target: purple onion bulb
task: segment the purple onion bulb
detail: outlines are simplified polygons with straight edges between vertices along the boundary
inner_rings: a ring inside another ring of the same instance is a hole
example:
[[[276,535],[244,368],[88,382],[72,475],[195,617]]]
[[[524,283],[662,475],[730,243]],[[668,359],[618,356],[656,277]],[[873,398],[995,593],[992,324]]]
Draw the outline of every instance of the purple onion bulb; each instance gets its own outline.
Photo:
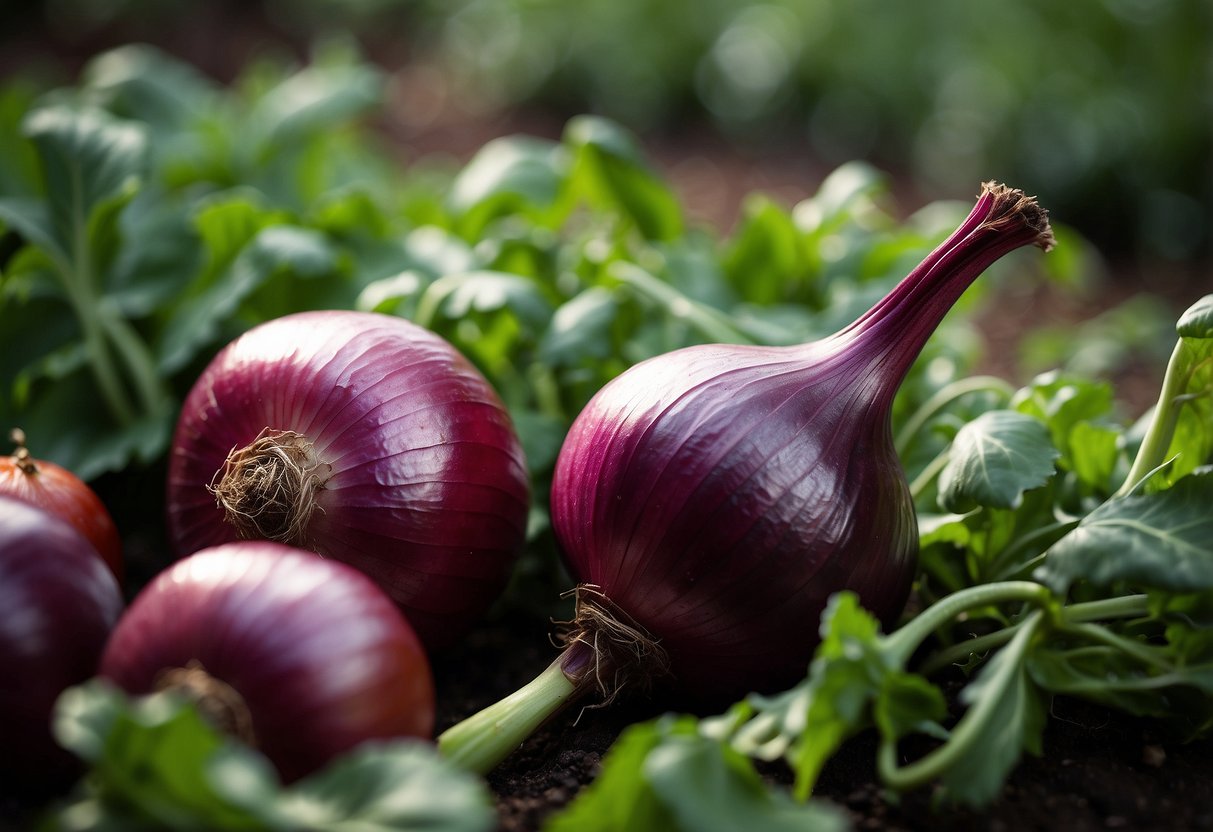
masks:
[[[521,446],[505,407],[481,373],[444,339],[401,318],[345,310],[296,313],[255,327],[222,349],[197,380],[184,404],[171,451],[168,484],[169,533],[178,555],[237,539],[267,539],[302,547],[355,566],[371,577],[399,604],[428,648],[448,646],[473,625],[501,593],[524,542],[529,500],[529,479]]]

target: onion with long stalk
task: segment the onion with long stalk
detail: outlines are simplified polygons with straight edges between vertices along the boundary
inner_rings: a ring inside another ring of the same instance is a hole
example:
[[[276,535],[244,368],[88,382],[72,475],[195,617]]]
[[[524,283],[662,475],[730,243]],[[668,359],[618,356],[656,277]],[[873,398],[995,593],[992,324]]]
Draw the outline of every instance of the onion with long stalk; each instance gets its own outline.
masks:
[[[578,582],[576,612],[562,654],[532,682],[518,692],[447,730],[438,741],[443,752],[474,770],[487,771],[561,708],[595,691],[607,702],[628,688],[665,683],[689,701],[722,701],[753,691],[774,691],[803,677],[816,644],[820,615],[832,594],[849,589],[887,625],[893,622],[904,606],[915,570],[918,542],[912,497],[892,440],[891,415],[894,396],[929,337],[971,282],[1003,255],[1032,243],[1046,250],[1054,243],[1046,213],[1031,196],[999,184],[987,182],[966,220],[883,299],[848,327],[820,341],[789,347],[697,345],[643,361],[605,386],[574,421],[557,460],[551,494],[552,524],[571,574]]]

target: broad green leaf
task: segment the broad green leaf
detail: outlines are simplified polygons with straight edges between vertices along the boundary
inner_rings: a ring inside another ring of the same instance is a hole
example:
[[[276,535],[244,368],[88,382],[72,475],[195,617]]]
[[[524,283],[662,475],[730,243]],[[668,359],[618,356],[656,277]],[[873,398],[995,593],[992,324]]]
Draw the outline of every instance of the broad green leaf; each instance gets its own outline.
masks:
[[[874,706],[873,713],[875,723],[885,737],[898,738],[916,732],[925,733],[945,739],[946,733],[939,724],[947,715],[947,704],[941,690],[921,676],[897,672],[887,675]]]
[[[1181,338],[1198,340],[1213,339],[1213,293],[1202,297],[1185,311],[1177,322],[1176,329],[1178,334]]]
[[[878,622],[866,610],[862,610],[854,593],[842,592],[833,595],[822,616],[821,641],[809,669],[809,702],[804,731],[789,751],[789,761],[796,773],[796,793],[806,797],[811,791],[823,766],[845,740],[869,724],[871,708],[891,669],[881,647]]]
[[[1070,433],[1071,467],[1080,480],[1101,494],[1108,493],[1115,485],[1112,479],[1122,459],[1121,441],[1124,431],[1112,426],[1083,421],[1075,424]]]
[[[1083,519],[1077,527],[1048,550],[1043,576],[1056,586],[1065,587],[1077,580],[1086,580],[1103,586],[1122,581],[1175,592],[1209,591],[1213,588],[1213,472],[1207,469],[1186,476],[1164,491],[1113,498],[1102,504]]]
[[[646,829],[674,832],[732,832],[739,829],[786,830],[818,830],[832,832],[848,829],[844,814],[823,803],[796,803],[783,792],[768,789],[745,757],[727,746],[703,737],[692,718],[669,716],[627,729],[605,758],[601,775],[565,810],[548,821],[544,832],[623,832]]]
[[[500,216],[515,213],[534,219],[540,218],[554,206],[563,189],[568,168],[567,151],[557,143],[525,136],[512,136],[495,139],[485,144],[462,170],[451,185],[448,197],[448,206],[459,218],[459,228],[470,240],[479,237],[489,223]]]
[[[364,744],[321,771],[284,790],[279,802],[282,815],[299,828],[322,830],[356,829],[360,832],[391,832],[395,830],[432,830],[436,832],[488,832],[497,826],[497,816],[491,805],[488,790],[481,781],[437,755],[432,746],[418,741],[379,742]]]
[[[88,763],[89,774],[67,805],[47,820],[44,830],[164,829],[205,831],[230,830],[341,832],[388,832],[392,830],[430,830],[434,832],[488,832],[497,822],[484,783],[439,757],[430,745],[412,739],[368,742],[337,758],[325,768],[289,786],[283,786],[269,761],[255,750],[218,735],[191,705],[166,692],[132,699],[101,679],[65,691],[56,708],[53,728],[58,741]]]
[[[1200,730],[1213,715],[1213,662],[1194,664],[1177,663],[1174,670],[1162,671],[1144,664],[1123,651],[1085,647],[1070,650],[1042,649],[1034,651],[1028,662],[1028,668],[1035,683],[1051,694],[1080,697],[1129,714],[1163,720],[1189,736]],[[1150,646],[1142,642],[1134,651],[1156,653],[1160,662],[1168,662],[1167,648]]]
[[[261,230],[214,282],[199,293],[185,299],[176,308],[165,329],[159,352],[159,363],[163,372],[172,372],[183,366],[204,346],[211,343],[219,336],[221,325],[228,321],[244,300],[272,277],[280,273],[314,276],[330,273],[336,266],[336,254],[321,234],[304,228],[271,225]]]
[[[1017,640],[999,652],[983,666],[974,680],[961,691],[960,700],[972,710],[978,707],[989,708],[986,717],[961,753],[951,760],[941,779],[949,798],[974,806],[985,806],[1000,793],[1007,777],[1025,751],[1038,756],[1041,752],[1041,739],[1047,716],[1045,700],[1029,675],[1025,662],[1026,642],[1020,644]],[[958,725],[953,737],[961,730]]]
[[[986,412],[964,425],[955,437],[947,464],[939,476],[940,503],[952,512],[965,512],[975,507],[1016,508],[1021,504],[1024,492],[1045,484],[1054,471],[1054,462],[1059,456],[1046,428],[1038,419],[1014,411],[998,410]]]
[[[794,206],[793,216],[798,227],[807,233],[818,234],[832,230],[841,224],[874,212],[874,200],[887,190],[887,176],[869,164],[855,161],[847,163],[832,171],[823,181],[814,195]]]
[[[426,291],[418,309],[418,322],[430,327],[440,316],[455,322],[474,313],[491,313],[506,309],[535,332],[546,326],[552,315],[551,304],[533,281],[510,273],[489,271],[476,271],[463,274],[449,275],[434,282]]]
[[[218,94],[216,85],[191,65],[176,59],[155,47],[145,44],[130,44],[103,53],[92,60],[84,69],[83,86],[96,102],[112,112],[147,123],[160,131],[179,129],[203,111],[213,106]],[[162,133],[157,136],[158,141],[164,138]]]
[[[314,64],[292,74],[260,97],[249,117],[248,127],[261,153],[269,154],[281,150],[282,146],[299,141],[314,132],[329,129],[371,109],[381,102],[383,77],[371,64]]]
[[[107,205],[113,206],[132,195],[144,170],[148,142],[145,128],[137,123],[121,121],[98,109],[73,109],[63,104],[33,110],[25,120],[24,129],[37,148],[42,167],[51,222],[58,248],[76,258],[84,256],[79,243],[95,221],[95,212]]]
[[[784,792],[767,789],[747,759],[727,746],[711,742],[688,725],[680,735],[670,736],[649,753],[643,765],[643,772],[659,800],[669,808],[678,829],[688,832],[733,832],[740,829],[760,829],[772,832],[812,829],[821,832],[840,832],[850,827],[843,813],[816,802],[796,803]]]
[[[634,222],[642,235],[648,240],[672,240],[683,233],[683,219],[680,203],[665,182],[650,170],[640,154],[634,138],[613,122],[593,116],[578,116],[565,125],[564,143],[575,153],[573,176],[577,189],[588,194],[594,202],[620,211]]]
[[[748,302],[766,305],[778,302],[797,301],[816,306],[822,301],[815,285],[816,276],[805,252],[806,241],[786,210],[767,196],[753,195],[745,200],[739,226],[722,255],[722,265],[731,285]]]
[[[609,331],[618,314],[618,302],[613,292],[603,287],[594,286],[580,293],[556,309],[539,345],[539,357],[546,364],[554,367],[575,365],[585,359],[603,359],[609,356],[612,348]]]
[[[1062,453],[1058,464],[1067,469],[1073,469],[1072,459],[1076,453],[1081,454],[1083,450],[1075,448],[1072,433],[1077,425],[1084,423],[1105,424],[1112,413],[1112,389],[1109,383],[1089,380],[1073,374],[1055,372],[1039,374],[1030,384],[1016,393],[1011,402],[1012,409],[1037,418],[1047,426],[1054,445]]]

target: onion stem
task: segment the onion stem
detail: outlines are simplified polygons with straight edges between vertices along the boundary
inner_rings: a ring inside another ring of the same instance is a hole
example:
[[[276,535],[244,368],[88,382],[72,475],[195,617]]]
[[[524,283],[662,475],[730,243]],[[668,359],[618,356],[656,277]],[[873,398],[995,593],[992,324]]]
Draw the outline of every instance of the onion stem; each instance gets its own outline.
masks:
[[[583,690],[567,677],[562,667],[566,657],[562,654],[533,680],[512,694],[449,728],[438,737],[437,746],[440,753],[466,770],[485,775],[522,744],[539,726],[558,713]]]

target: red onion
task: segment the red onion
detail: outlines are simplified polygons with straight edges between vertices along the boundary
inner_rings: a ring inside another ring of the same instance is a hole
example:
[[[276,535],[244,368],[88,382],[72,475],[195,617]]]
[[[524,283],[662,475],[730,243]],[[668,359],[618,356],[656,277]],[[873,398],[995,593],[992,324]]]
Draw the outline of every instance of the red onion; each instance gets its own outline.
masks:
[[[886,625],[900,613],[917,565],[917,529],[910,492],[892,442],[891,411],[894,396],[926,341],[961,294],[982,271],[1007,252],[1030,243],[1049,249],[1053,240],[1044,210],[1022,192],[989,183],[965,222],[888,295],[854,323],[822,341],[792,347],[699,345],[644,361],[609,383],[590,401],[571,428],[555,467],[551,504],[553,527],[579,589],[576,617],[565,652],[522,696],[469,719],[439,739],[446,752],[480,770],[492,767],[519,735],[488,741],[484,725],[524,708],[533,720],[596,686],[609,701],[623,685],[645,685],[663,675],[688,698],[716,701],[779,688],[803,677],[818,639],[819,616],[832,593],[851,589]]]
[[[62,690],[94,676],[107,637],[122,610],[123,598],[116,579],[87,540],[64,519],[21,500],[0,495],[0,688],[0,730],[4,751],[0,758],[0,775],[9,786],[14,780],[28,786],[62,785],[67,775],[75,773],[74,759],[54,742],[49,728],[53,706]]]
[[[403,319],[373,313],[322,311],[294,314],[257,326],[224,348],[199,377],[184,404],[171,451],[168,490],[169,534],[179,554],[242,538],[278,540],[349,563],[372,577],[402,608],[426,645],[432,649],[452,643],[485,612],[503,589],[524,540],[530,485],[522,450],[506,410],[483,376],[445,340]]]
[[[318,769],[335,756],[366,740],[406,736],[429,738],[433,730],[434,696],[431,672],[423,647],[399,610],[373,582],[353,568],[308,552],[269,541],[245,541],[212,547],[189,556],[158,575],[139,594],[114,629],[101,661],[101,674],[134,695],[175,688],[196,701],[201,712],[236,737],[262,750],[288,782]]]
[[[34,458],[26,446],[25,433],[15,428],[10,434],[17,448],[11,456],[0,459],[0,495],[16,497],[61,517],[83,534],[121,583],[124,571],[121,539],[112,517],[97,494],[72,472],[54,463]]]

